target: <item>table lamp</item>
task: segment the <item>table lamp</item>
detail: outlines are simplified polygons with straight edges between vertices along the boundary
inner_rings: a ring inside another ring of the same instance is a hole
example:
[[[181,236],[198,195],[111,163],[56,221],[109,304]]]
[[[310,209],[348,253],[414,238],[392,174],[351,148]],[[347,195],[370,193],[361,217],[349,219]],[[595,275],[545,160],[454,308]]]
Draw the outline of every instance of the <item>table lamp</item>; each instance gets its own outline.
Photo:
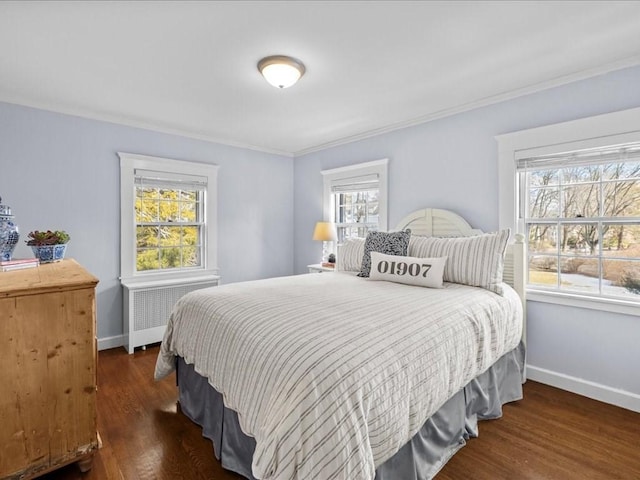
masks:
[[[321,221],[316,223],[313,235],[313,240],[322,241],[323,249],[322,259],[322,263],[327,262],[327,254],[326,243],[336,241],[337,237],[335,226],[335,224],[328,222]]]

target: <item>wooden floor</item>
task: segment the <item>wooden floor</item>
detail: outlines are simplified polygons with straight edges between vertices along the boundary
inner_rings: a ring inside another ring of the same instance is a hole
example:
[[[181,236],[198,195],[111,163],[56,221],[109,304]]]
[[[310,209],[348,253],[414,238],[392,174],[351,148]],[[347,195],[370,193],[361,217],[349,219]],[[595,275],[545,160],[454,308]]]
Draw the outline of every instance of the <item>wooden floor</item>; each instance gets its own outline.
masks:
[[[480,422],[480,437],[472,440],[452,458],[436,478],[438,480],[557,479],[565,480],[604,479],[640,480],[640,414],[608,405],[530,381],[525,384],[524,400],[504,406],[504,416],[499,420]],[[123,348],[103,351],[99,355],[98,425],[103,444],[95,458],[92,471],[81,475],[75,464],[42,477],[47,480],[146,479],[172,480],[185,479],[237,480],[242,477],[223,471],[213,456],[212,442],[202,437],[201,430],[175,409],[177,396],[174,376],[156,384],[152,379],[158,347],[128,355]]]

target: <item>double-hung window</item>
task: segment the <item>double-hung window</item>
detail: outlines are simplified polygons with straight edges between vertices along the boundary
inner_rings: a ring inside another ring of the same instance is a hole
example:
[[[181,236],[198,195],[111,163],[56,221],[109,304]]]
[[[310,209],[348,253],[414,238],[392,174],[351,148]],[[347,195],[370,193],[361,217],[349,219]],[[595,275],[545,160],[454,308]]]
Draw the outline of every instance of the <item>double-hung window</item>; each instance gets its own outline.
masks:
[[[640,299],[640,142],[522,159],[517,160],[520,190],[520,217],[528,244],[528,285],[545,290],[630,299]]]
[[[324,179],[324,203],[325,219],[335,223],[338,243],[343,243],[346,239],[356,237],[364,238],[369,231],[386,230],[387,226],[386,214],[387,182],[387,159],[363,163],[345,167],[322,171]]]
[[[216,270],[216,244],[215,205],[217,166],[121,153],[121,160],[122,276],[126,278],[141,275],[158,274],[188,275]]]
[[[204,203],[207,190],[207,177],[140,169],[135,169],[135,215],[136,237],[136,272],[156,270],[202,267],[204,259],[203,250],[206,222],[204,214]]]
[[[640,313],[640,108],[623,111],[499,136],[499,182],[500,228],[509,227],[524,236],[527,252],[527,284],[528,298],[533,300],[635,314]]]
[[[345,179],[339,182],[335,182],[331,187],[331,199],[333,216],[336,227],[338,240],[341,244],[345,239],[352,237],[365,237],[370,230],[378,230],[379,222],[379,177],[374,175]]]

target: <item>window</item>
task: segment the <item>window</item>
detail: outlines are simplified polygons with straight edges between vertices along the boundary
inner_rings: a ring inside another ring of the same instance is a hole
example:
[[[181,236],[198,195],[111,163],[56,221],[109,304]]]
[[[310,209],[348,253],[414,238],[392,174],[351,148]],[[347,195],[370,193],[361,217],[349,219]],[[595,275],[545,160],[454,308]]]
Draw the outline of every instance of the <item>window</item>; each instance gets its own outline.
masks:
[[[640,296],[640,144],[632,144],[564,153],[564,154],[521,159],[517,163],[520,186],[520,214],[528,244],[528,285],[542,289],[580,294],[617,297],[637,300]]]
[[[121,269],[123,278],[156,273],[185,275],[192,273],[201,273],[205,270],[216,270],[215,242],[215,202],[217,166],[121,153],[121,189],[122,251]]]
[[[360,181],[336,182],[331,185],[331,198],[333,218],[336,226],[338,242],[342,243],[346,238],[355,237],[366,237],[368,230],[378,230],[379,216],[379,180],[376,174],[370,178],[362,177]]]
[[[322,171],[324,178],[324,188],[325,218],[336,224],[338,243],[342,243],[345,239],[353,237],[365,237],[369,231],[378,230],[387,230],[386,211],[387,186],[386,182],[387,170],[387,159]]]
[[[511,228],[525,237],[528,263],[527,291],[529,299],[625,313],[638,314],[640,305],[640,109],[633,109],[499,136],[499,180],[500,228]]]
[[[202,267],[203,261],[202,249],[205,224],[203,203],[207,186],[207,178],[136,169],[135,174],[135,207],[136,243],[136,271]]]

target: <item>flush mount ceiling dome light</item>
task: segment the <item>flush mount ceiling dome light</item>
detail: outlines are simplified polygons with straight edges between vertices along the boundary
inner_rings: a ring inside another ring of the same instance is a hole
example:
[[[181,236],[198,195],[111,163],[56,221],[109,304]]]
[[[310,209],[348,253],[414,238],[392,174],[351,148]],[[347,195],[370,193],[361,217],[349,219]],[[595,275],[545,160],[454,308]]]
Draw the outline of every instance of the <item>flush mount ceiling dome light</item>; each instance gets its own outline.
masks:
[[[272,85],[278,88],[286,88],[291,86],[296,83],[305,72],[305,67],[303,63],[291,57],[278,55],[263,58],[257,64],[258,69],[268,82]]]

